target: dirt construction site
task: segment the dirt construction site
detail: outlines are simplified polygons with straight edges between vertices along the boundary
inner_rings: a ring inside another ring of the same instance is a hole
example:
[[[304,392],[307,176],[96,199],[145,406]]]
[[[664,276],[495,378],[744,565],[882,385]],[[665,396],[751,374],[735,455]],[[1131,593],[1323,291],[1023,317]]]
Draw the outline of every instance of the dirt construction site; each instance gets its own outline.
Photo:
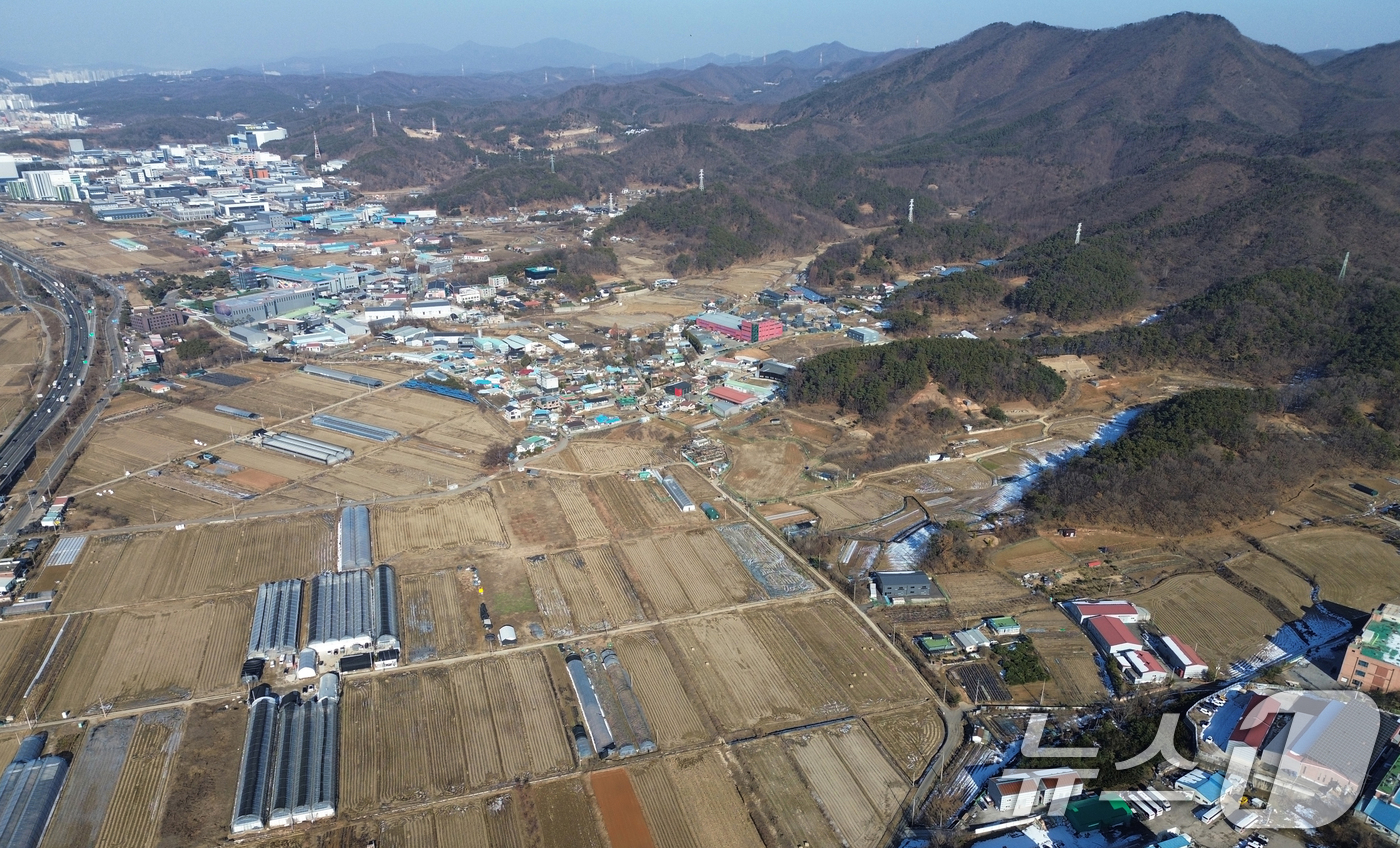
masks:
[[[393,370],[378,373],[387,385],[371,390],[323,381],[263,363],[227,369],[250,381],[221,394],[193,384],[180,402],[142,396],[108,414],[71,474],[77,495],[64,559],[35,575],[56,593],[49,613],[0,623],[7,688],[4,712],[33,721],[75,759],[51,829],[68,844],[119,846],[217,845],[227,841],[249,712],[241,674],[259,584],[337,570],[340,509],[356,501],[368,506],[373,561],[395,567],[401,656],[397,667],[348,673],[340,680],[339,785],[335,818],[249,837],[251,844],[429,846],[774,846],[801,832],[813,845],[877,845],[946,735],[932,691],[911,663],[872,628],[859,609],[829,587],[773,532],[655,441],[581,442],[541,460],[537,472],[482,475],[480,453],[506,434],[477,408],[392,386]],[[215,398],[262,413],[257,424],[353,445],[354,457],[340,466],[316,466],[239,441],[251,423],[213,412]],[[300,419],[313,407],[399,430],[404,437],[384,445],[312,429]],[[611,727],[607,759],[577,745],[587,718],[572,661],[582,662]],[[659,483],[633,474],[639,464],[672,469],[692,501],[721,504],[721,519],[681,510]],[[186,467],[180,461],[207,451],[232,468]],[[20,723],[0,732],[0,753],[25,731]]]

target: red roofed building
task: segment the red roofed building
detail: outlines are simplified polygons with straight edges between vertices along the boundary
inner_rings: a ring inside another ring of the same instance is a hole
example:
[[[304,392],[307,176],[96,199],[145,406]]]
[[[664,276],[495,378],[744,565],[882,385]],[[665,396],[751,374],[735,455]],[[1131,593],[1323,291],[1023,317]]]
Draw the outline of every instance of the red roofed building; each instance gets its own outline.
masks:
[[[1083,780],[1073,768],[1062,768],[1028,771],[1009,771],[992,781],[988,789],[988,797],[999,811],[1020,815],[1029,814],[1034,808],[1070,799],[1084,793]]]
[[[1109,617],[1114,618],[1124,623],[1138,623],[1140,616],[1140,612],[1136,606],[1128,602],[1122,601],[1109,601],[1075,600],[1064,604],[1065,609],[1080,625],[1084,625],[1086,620],[1096,617]]]
[[[749,320],[727,313],[707,313],[697,317],[696,326],[704,330],[721,334],[743,342],[756,343],[767,341],[781,337],[784,328],[781,321],[773,319]]]
[[[743,391],[723,386],[716,386],[708,389],[708,394],[717,399],[740,405],[743,405],[757,400],[756,396]]]
[[[1204,678],[1207,674],[1209,669],[1208,665],[1190,646],[1173,636],[1164,636],[1161,641],[1164,648],[1163,657],[1179,677],[1187,679],[1196,678]]]
[[[1086,622],[1085,627],[1091,639],[1107,656],[1126,651],[1140,651],[1143,647],[1141,642],[1118,618],[1106,617],[1093,617]]]
[[[1119,660],[1126,678],[1135,685],[1152,685],[1166,683],[1170,676],[1165,666],[1150,652],[1133,650],[1121,654]]]
[[[1239,723],[1229,738],[1226,748],[1226,754],[1241,746],[1246,746],[1257,749],[1261,748],[1277,713],[1277,702],[1270,699],[1265,695],[1252,692],[1246,705]]]

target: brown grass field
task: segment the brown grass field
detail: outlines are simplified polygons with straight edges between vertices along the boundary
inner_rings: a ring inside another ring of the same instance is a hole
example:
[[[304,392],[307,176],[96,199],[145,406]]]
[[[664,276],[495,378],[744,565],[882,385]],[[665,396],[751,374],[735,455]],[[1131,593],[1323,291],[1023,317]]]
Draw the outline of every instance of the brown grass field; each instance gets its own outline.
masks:
[[[63,625],[63,619],[55,616],[42,616],[0,622],[0,680],[5,682],[0,692],[0,717],[20,714],[26,690],[41,666],[44,658]]]
[[[1133,602],[1147,608],[1152,613],[1152,622],[1165,633],[1183,639],[1215,668],[1226,668],[1231,662],[1251,656],[1282,623],[1257,601],[1213,573],[1196,573],[1173,577],[1147,591],[1131,596]]]
[[[912,780],[920,775],[933,757],[945,738],[946,730],[939,711],[930,705],[922,705],[914,707],[871,715],[864,720],[880,743],[908,779]]]
[[[1252,551],[1229,561],[1228,568],[1250,583],[1278,599],[1300,618],[1311,604],[1312,587],[1299,575],[1278,559],[1256,551]]]
[[[1053,544],[1048,538],[1039,537],[998,548],[992,556],[997,568],[1005,571],[1016,577],[1032,572],[1049,573],[1071,569],[1077,565],[1076,561]]]
[[[372,538],[377,561],[390,561],[400,554],[411,551],[462,548],[473,546],[505,547],[507,543],[505,530],[488,491],[474,490],[462,494],[405,504],[380,505],[371,508]]]
[[[682,513],[659,483],[637,479],[627,480],[611,474],[590,478],[590,485],[604,509],[608,523],[614,532],[614,537],[644,534],[651,530],[701,525],[706,519],[699,509],[692,513]]]
[[[217,593],[255,588],[262,582],[310,576],[335,564],[334,514],[326,513],[294,518],[269,518],[196,525],[187,529],[96,537],[86,545],[70,579],[62,586],[56,609],[65,612],[110,608],[167,599],[194,598]]]
[[[561,458],[565,469],[589,473],[631,471],[636,471],[655,462],[657,458],[659,446],[651,443],[605,441],[586,437],[571,440],[570,446],[562,453]]]
[[[570,770],[575,762],[543,657],[538,651],[350,680],[345,689],[342,752],[342,806],[351,815],[460,795],[468,791],[504,785],[517,778],[542,777]]]
[[[72,652],[43,708],[45,715],[65,710],[80,715],[105,702],[120,708],[237,690],[240,668],[246,649],[254,599],[251,592],[204,601],[166,603],[157,608],[143,607],[92,614],[73,635]]]
[[[239,758],[244,739],[247,717],[243,698],[236,697],[231,703],[207,703],[191,705],[181,737],[180,745],[170,766],[169,792],[160,824],[156,848],[183,848],[192,844],[217,844],[226,838],[232,804],[238,780]]]
[[[38,320],[33,313],[16,312],[6,316],[0,316],[0,429],[7,427],[32,397],[30,385],[31,374],[37,382],[39,365],[43,354],[41,341],[43,337]]]
[[[798,503],[810,509],[820,517],[825,528],[832,529],[855,526],[869,522],[898,511],[903,507],[904,497],[898,493],[878,486],[866,485],[859,489],[797,499]]]
[[[1058,609],[1043,609],[1024,612],[1018,616],[1024,634],[1028,635],[1052,677],[1045,691],[1045,704],[1086,705],[1103,700],[1108,694],[1098,673],[1094,647],[1085,634]],[[1037,685],[1033,687],[1037,699],[1041,690]]]
[[[515,544],[522,546],[538,546],[548,550],[573,546],[576,541],[565,514],[547,481],[513,473],[497,479],[492,486],[495,501],[503,513]]]
[[[764,598],[764,592],[752,579],[718,534],[709,529],[663,536],[654,536],[622,542],[620,547],[630,567],[629,571],[657,618],[665,619],[676,615],[710,610]]]
[[[676,644],[684,676],[695,688],[721,733],[758,729],[767,732],[820,719],[916,703],[928,698],[927,686],[904,663],[887,652],[865,629],[853,627],[852,614],[837,601],[828,601],[721,614],[670,625],[665,629]]]
[[[1267,540],[1264,545],[1268,552],[1312,577],[1321,586],[1321,599],[1365,611],[1400,597],[1400,556],[1395,549],[1374,536],[1355,530],[1331,528],[1278,536]]]
[[[658,845],[682,848],[762,848],[763,844],[751,821],[737,812],[743,808],[743,802],[719,752],[711,750],[649,759],[627,767],[652,835]]]
[[[1046,605],[1044,600],[1031,595],[1029,591],[1003,574],[992,572],[967,572],[935,575],[935,580],[947,595],[949,612],[955,617],[979,619],[988,615],[1003,614]]]
[[[815,482],[803,476],[803,470],[809,461],[798,443],[786,440],[780,441],[770,440],[748,441],[726,440],[732,459],[732,469],[725,474],[725,481],[731,488],[749,498],[762,499],[785,497],[795,492],[810,491],[818,486]]]
[[[183,710],[167,710],[143,715],[132,739],[125,764],[118,779],[107,814],[93,844],[98,848],[146,848],[154,838],[168,782],[172,755],[179,746],[186,715]]]
[[[786,735],[784,739],[789,752],[836,829],[850,845],[876,845],[909,789],[909,783],[886,758],[869,732],[860,722],[853,723],[829,726],[814,731]]]

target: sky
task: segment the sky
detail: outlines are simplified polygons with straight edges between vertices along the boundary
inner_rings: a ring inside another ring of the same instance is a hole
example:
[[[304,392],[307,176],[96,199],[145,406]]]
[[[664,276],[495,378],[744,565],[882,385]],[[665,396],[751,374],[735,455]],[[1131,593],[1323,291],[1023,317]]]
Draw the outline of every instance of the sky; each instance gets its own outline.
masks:
[[[706,53],[755,55],[834,41],[871,51],[947,43],[989,23],[1034,21],[1080,28],[1103,28],[1181,11],[1216,13],[1230,19],[1246,36],[1301,52],[1326,48],[1352,49],[1400,39],[1400,18],[1394,0],[1075,0],[723,0],[530,0],[524,3],[470,0],[302,0],[290,3],[283,0],[184,0],[69,0],[61,4],[64,23],[56,22],[54,6],[29,0],[0,0],[0,19],[8,33],[34,36],[0,39],[0,59],[42,67],[136,67],[148,69],[192,69],[241,65],[391,43],[415,43],[446,49],[466,41],[509,47],[546,38],[562,38],[645,61],[670,61]]]

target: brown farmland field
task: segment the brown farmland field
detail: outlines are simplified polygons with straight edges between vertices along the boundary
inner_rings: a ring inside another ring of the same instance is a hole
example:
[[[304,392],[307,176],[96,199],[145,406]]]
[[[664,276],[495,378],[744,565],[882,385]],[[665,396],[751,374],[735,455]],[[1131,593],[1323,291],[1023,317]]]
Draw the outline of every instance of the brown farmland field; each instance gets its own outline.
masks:
[[[1196,573],[1170,578],[1145,592],[1130,597],[1133,602],[1147,608],[1152,613],[1152,621],[1163,633],[1181,638],[1196,650],[1216,669],[1225,669],[1231,662],[1251,656],[1283,623],[1256,600],[1212,573]]]
[[[781,737],[773,736],[734,746],[735,755],[743,770],[747,798],[751,807],[755,809],[769,845],[809,845],[813,848],[840,848],[843,843],[833,830],[826,816],[814,797],[814,792],[787,751]]]
[[[654,733],[659,747],[668,750],[698,745],[715,737],[699,706],[699,701],[687,689],[677,672],[660,640],[667,637],[664,633],[646,631],[620,635],[614,641],[614,646],[623,665],[631,677],[646,719]]]
[[[922,705],[915,707],[867,716],[865,721],[882,746],[910,780],[918,777],[933,758],[947,733],[941,714],[931,705]]]
[[[0,622],[0,681],[5,681],[5,686],[0,692],[0,717],[20,714],[26,691],[63,626],[64,618],[52,616],[42,616]],[[45,676],[52,677],[52,669],[48,669]],[[74,621],[72,626],[76,628],[81,622]]]
[[[65,612],[123,606],[157,600],[198,597],[223,592],[255,588],[262,582],[309,576],[335,565],[334,515],[328,513],[292,518],[267,518],[195,525],[187,529],[97,537],[86,545],[72,576],[62,587],[56,608]]]
[[[240,702],[230,709],[219,703],[203,703],[190,706],[179,747],[171,764],[170,791],[164,805],[166,813],[161,820],[156,848],[183,848],[192,844],[215,844],[225,838],[238,779],[239,759],[246,729],[247,713]]]
[[[865,485],[861,489],[797,499],[800,504],[810,509],[818,515],[827,529],[836,529],[864,524],[900,510],[905,502],[903,496],[888,489],[876,486]]]
[[[859,721],[786,736],[788,750],[836,829],[852,845],[875,845],[898,809],[910,785],[889,762],[865,727]]]
[[[466,588],[462,582],[463,573],[456,570],[445,570],[435,572],[405,575],[398,583],[402,610],[401,630],[405,651],[410,662],[433,658],[456,656],[467,653],[475,644],[466,626],[473,623],[467,612],[472,599],[465,598]]]
[[[608,528],[592,503],[581,481],[573,477],[555,477],[549,482],[556,498],[575,536],[581,541],[608,539],[610,535]]]
[[[466,547],[476,545],[505,548],[507,541],[505,530],[488,491],[474,490],[467,493],[406,504],[382,505],[371,508],[372,536],[376,560],[385,561],[408,551]]]
[[[991,572],[968,572],[935,575],[935,580],[947,596],[949,610],[955,616],[970,616],[978,618],[988,615],[1009,613],[1035,607],[1044,607],[1046,602],[1031,595],[1029,591],[1002,574]]]
[[[179,745],[186,715],[183,710],[167,710],[143,715],[131,741],[126,761],[114,790],[108,812],[93,844],[98,848],[146,848],[154,838],[159,818],[155,813],[160,808],[166,793],[172,756]]]
[[[611,844],[615,848],[655,848],[656,844],[651,833],[639,799],[626,769],[616,768],[592,772],[591,782],[603,822]]]
[[[659,845],[681,848],[729,848],[737,845],[761,848],[762,842],[747,816],[737,814],[743,804],[719,752],[711,750],[647,760],[627,768],[653,837]]]
[[[1312,605],[1312,587],[1299,575],[1278,559],[1255,551],[1251,551],[1228,562],[1226,567],[1250,583],[1281,601],[1298,617],[1302,617],[1306,609]]]
[[[607,472],[636,471],[656,461],[659,446],[648,443],[603,441],[589,438],[580,438],[572,441],[565,452],[564,463],[572,470],[588,473]]]
[[[133,716],[116,719],[96,726],[90,730],[79,755],[75,758],[60,800],[46,834],[47,845],[92,845],[107,812],[140,718]]]
[[[81,715],[104,701],[119,708],[233,691],[238,689],[239,670],[245,654],[254,600],[252,592],[203,601],[178,602],[92,614],[79,628],[71,654],[43,708],[46,714],[65,710]]]
[[[603,631],[625,624],[642,621],[645,617],[635,589],[611,547],[605,546],[579,551],[565,551],[540,559],[530,558],[526,564],[538,608],[550,630],[563,635],[565,631],[582,633]]]
[[[531,792],[543,848],[607,848],[607,841],[603,835],[600,820],[581,777],[573,777],[534,785]]]
[[[1366,533],[1347,529],[1322,529],[1295,534],[1281,535],[1268,540],[1263,544],[1269,553],[1309,575],[1320,585],[1322,599],[1364,611],[1400,596],[1400,557],[1395,548]]]
[[[1024,612],[1018,616],[1024,632],[1029,638],[1050,672],[1051,679],[1045,691],[1045,704],[1085,705],[1098,702],[1108,697],[1095,660],[1095,649],[1085,634],[1058,609],[1043,609]],[[1033,687],[1038,696],[1039,685]]]
[[[347,813],[361,814],[402,804],[445,798],[504,784],[521,777],[539,778],[572,769],[573,757],[542,654],[530,652],[349,681],[344,698],[342,792]],[[424,759],[422,751],[431,749],[435,756]],[[356,770],[368,766],[366,775]]]
[[[664,536],[653,536],[621,542],[621,548],[646,599],[650,601],[657,617],[664,619],[675,615],[710,610],[767,597],[715,531],[707,529]]]
[[[705,520],[702,512],[681,513],[659,483],[637,479],[627,480],[613,474],[591,478],[590,483],[606,510],[615,536],[631,536],[645,533],[651,529],[698,525]]]
[[[803,468],[808,465],[808,459],[798,444],[792,441],[763,440],[752,442],[725,441],[732,454],[732,467],[725,477],[726,484],[747,497],[755,499],[781,498],[798,491],[809,491],[819,485],[804,476]]]
[[[563,511],[547,481],[520,475],[507,475],[498,479],[492,486],[495,500],[505,517],[513,538],[517,544],[525,546],[540,546],[548,550],[572,546],[576,540]]]

